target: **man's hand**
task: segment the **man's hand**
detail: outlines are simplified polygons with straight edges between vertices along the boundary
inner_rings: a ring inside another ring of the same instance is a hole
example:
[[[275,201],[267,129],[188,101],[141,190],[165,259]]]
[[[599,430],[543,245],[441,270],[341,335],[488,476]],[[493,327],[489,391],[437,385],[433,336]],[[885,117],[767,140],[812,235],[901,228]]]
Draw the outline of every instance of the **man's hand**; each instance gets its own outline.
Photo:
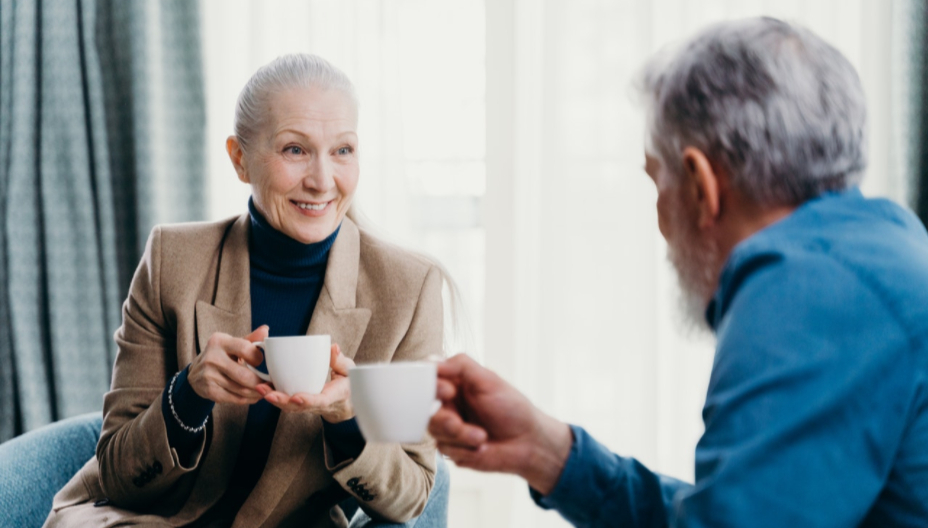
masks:
[[[460,466],[483,471],[492,471],[516,474],[527,480],[530,486],[546,496],[553,490],[566,463],[573,441],[572,433],[568,425],[558,421],[537,409],[525,396],[490,370],[484,368],[465,355],[459,354],[438,365],[437,397],[442,401],[442,408],[430,419],[429,430],[438,443],[439,450]]]

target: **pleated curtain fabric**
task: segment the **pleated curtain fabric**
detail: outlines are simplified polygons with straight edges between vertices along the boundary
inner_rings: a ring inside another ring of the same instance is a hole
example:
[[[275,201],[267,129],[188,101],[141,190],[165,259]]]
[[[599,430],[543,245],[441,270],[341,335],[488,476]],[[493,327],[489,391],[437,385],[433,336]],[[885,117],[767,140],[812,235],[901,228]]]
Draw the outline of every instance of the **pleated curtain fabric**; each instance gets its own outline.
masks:
[[[910,173],[911,205],[924,224],[928,227],[928,83],[928,30],[928,8],[922,0],[907,0],[905,7],[908,15],[912,18],[906,37],[910,40],[906,59],[911,70],[909,95],[911,100],[911,115],[903,117],[914,121],[909,128],[914,136],[908,143],[912,151],[911,156],[912,175]]]
[[[151,227],[156,223],[201,219],[205,211],[204,100],[199,34],[198,2],[181,0],[0,0],[0,307],[0,441],[56,420],[102,408],[102,394],[108,389],[115,352],[113,334],[120,321],[120,307]]]

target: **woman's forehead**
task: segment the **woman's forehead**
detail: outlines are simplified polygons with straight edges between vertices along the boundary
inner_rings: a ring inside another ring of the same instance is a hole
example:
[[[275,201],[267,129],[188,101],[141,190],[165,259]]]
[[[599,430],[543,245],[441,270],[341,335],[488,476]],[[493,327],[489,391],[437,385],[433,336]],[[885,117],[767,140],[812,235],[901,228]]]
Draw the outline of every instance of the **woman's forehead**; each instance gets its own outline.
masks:
[[[351,96],[335,89],[327,89],[312,86],[308,87],[297,87],[270,94],[267,100],[267,114],[272,130],[301,125],[317,126],[322,125],[328,128],[356,131],[357,125],[357,105]]]

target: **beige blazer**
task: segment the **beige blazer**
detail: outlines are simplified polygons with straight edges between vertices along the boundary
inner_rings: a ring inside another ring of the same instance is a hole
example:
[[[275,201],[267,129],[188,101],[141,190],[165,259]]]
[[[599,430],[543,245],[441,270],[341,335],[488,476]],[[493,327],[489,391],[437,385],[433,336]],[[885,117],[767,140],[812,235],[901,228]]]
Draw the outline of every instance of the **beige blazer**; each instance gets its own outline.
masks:
[[[170,378],[192,361],[215,331],[241,337],[251,332],[248,232],[250,227],[248,214],[218,222],[162,226],[154,228],[123,308],[123,323],[115,335],[118,348],[111,389],[104,397],[104,423],[96,454],[55,497],[46,527],[134,525],[181,526],[196,520],[221,498],[233,470],[249,407],[222,403],[214,407],[203,443],[189,461],[180,460],[168,442],[160,398]],[[336,504],[352,494],[371,517],[402,523],[422,512],[434,481],[436,452],[433,441],[413,445],[368,444],[358,457],[335,465],[321,431],[321,417],[307,413],[281,413],[265,470],[235,519],[234,527],[347,526],[347,520]],[[357,364],[415,359],[442,353],[442,275],[431,262],[369,236],[346,217],[330,252],[324,283],[308,329],[309,334],[329,334]]]

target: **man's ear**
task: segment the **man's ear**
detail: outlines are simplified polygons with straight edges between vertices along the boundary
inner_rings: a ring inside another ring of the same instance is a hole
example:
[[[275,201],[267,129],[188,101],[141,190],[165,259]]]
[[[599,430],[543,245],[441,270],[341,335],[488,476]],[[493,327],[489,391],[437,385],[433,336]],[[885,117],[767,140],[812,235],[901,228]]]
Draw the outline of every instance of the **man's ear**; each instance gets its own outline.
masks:
[[[235,169],[238,176],[239,180],[245,183],[251,183],[244,164],[244,151],[238,139],[234,136],[228,136],[226,143],[226,150]]]
[[[700,229],[712,226],[717,220],[720,213],[720,175],[713,167],[711,163],[704,153],[695,147],[685,147],[682,156],[684,175],[687,181],[695,190],[696,205],[699,213],[698,224]]]

